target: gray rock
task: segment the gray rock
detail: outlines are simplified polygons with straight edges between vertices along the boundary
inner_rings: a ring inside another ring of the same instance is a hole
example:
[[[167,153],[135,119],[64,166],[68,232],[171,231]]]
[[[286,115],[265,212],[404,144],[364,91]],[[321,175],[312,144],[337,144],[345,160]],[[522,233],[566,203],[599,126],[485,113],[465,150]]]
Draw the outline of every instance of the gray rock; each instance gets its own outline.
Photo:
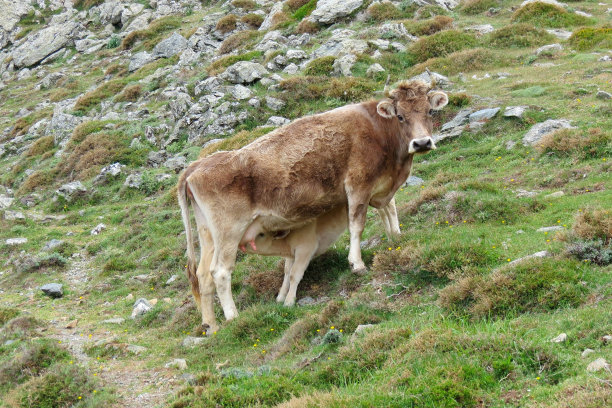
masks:
[[[612,57],[609,56],[609,55],[605,55],[601,57],[598,60],[598,62],[607,62],[612,61]]]
[[[65,244],[65,241],[56,239],[52,239],[45,244],[43,248],[43,251],[51,251]]]
[[[352,73],[351,70],[357,59],[356,55],[352,54],[347,54],[336,59],[333,64],[333,68],[332,75],[339,76],[351,76]]]
[[[239,84],[232,87],[230,92],[234,98],[238,100],[242,100],[249,99],[252,95],[252,93],[250,89],[242,85]]]
[[[146,347],[142,346],[129,344],[126,348],[127,351],[129,352],[137,355],[142,353],[146,351],[147,349]]]
[[[563,48],[560,43],[557,43],[553,44],[545,45],[536,49],[535,54],[538,55],[545,53],[549,54],[558,52],[559,51],[563,50]]]
[[[283,100],[276,98],[268,96],[265,97],[266,106],[275,112],[280,110],[284,108],[286,104]]]
[[[8,33],[14,29],[21,18],[33,10],[31,2],[26,1],[4,0],[0,0],[0,10],[3,10],[0,14],[0,29],[4,30]],[[0,50],[3,46],[0,42]]]
[[[178,277],[179,276],[175,274],[173,275],[167,280],[165,284],[168,285],[174,282]]]
[[[550,119],[545,121],[532,126],[532,127],[525,135],[522,140],[523,146],[531,146],[536,144],[545,136],[558,130],[568,128],[573,128],[568,120],[564,119]]]
[[[47,89],[53,87],[59,81],[64,78],[66,78],[66,75],[62,73],[56,72],[55,73],[51,73],[45,76],[42,80],[39,86],[43,89]]]
[[[604,358],[598,358],[589,364],[586,369],[589,372],[597,372],[603,370],[610,371],[610,366]]]
[[[252,83],[264,77],[269,72],[260,64],[248,61],[240,61],[228,67],[224,73],[220,75],[221,78],[236,84],[247,84]]]
[[[289,119],[283,117],[275,116],[271,116],[267,121],[265,126],[270,126],[279,127],[287,124],[291,122]]]
[[[184,370],[187,369],[187,364],[185,359],[179,359],[177,358],[166,364],[165,365],[166,368],[176,368],[180,370]]]
[[[312,53],[312,58],[319,58],[327,56],[339,56],[347,54],[358,54],[363,53],[368,49],[368,44],[366,41],[347,38],[337,34],[335,36],[332,32],[332,38],[318,48]],[[339,30],[334,30],[335,32]]]
[[[90,235],[99,235],[102,231],[106,229],[106,228],[105,224],[101,223],[99,223],[90,233]]]
[[[9,221],[24,220],[25,218],[24,214],[22,212],[18,211],[5,210],[3,217],[5,220]]]
[[[596,351],[592,350],[594,349],[587,348],[581,353],[581,357],[584,358],[585,358]]]
[[[413,175],[409,176],[405,183],[406,186],[420,186],[424,184],[425,183],[423,179],[416,176],[411,176]]]
[[[542,258],[550,256],[550,254],[546,251],[540,251],[523,257],[522,257],[508,263],[510,265],[520,263],[526,260],[536,258]]]
[[[494,27],[490,24],[485,24],[481,25],[475,25],[464,28],[464,31],[471,32],[475,33],[478,37],[479,36],[490,33],[494,31]]]
[[[12,53],[14,66],[17,68],[32,66],[43,60],[58,50],[72,42],[79,34],[83,26],[72,21],[66,21],[64,24],[52,25],[32,34],[27,37],[27,40],[17,47]]]
[[[283,72],[287,74],[292,75],[296,74],[299,70],[299,66],[294,63],[290,63],[290,64],[286,66],[283,70]]]
[[[205,93],[211,93],[217,91],[222,84],[222,80],[218,77],[212,76],[196,84],[194,91],[195,95],[197,96],[201,95]]]
[[[550,232],[554,231],[563,230],[563,227],[561,226],[551,226],[549,227],[542,227],[536,230],[538,232]]]
[[[94,178],[93,183],[96,184],[100,184],[115,178],[120,175],[122,171],[121,169],[125,166],[118,162],[109,165],[101,169],[100,173]]]
[[[495,116],[500,110],[500,109],[501,108],[497,107],[495,108],[491,108],[480,110],[470,114],[469,117],[469,121],[471,125],[474,122],[479,122],[489,120]]]
[[[116,318],[107,319],[103,321],[102,322],[102,323],[113,324],[123,324],[125,321],[125,319],[120,317],[116,317]]]
[[[511,117],[522,118],[524,113],[530,107],[526,106],[509,106],[505,108],[503,115],[505,117]]]
[[[251,106],[255,108],[259,108],[261,105],[261,101],[257,98],[255,97],[248,100],[250,101],[246,102]]]
[[[540,2],[553,5],[564,8],[568,7],[566,3],[559,2],[555,0],[524,0],[521,4],[520,6],[521,8],[528,4],[538,2]]]
[[[139,189],[142,184],[142,174],[138,173],[134,173],[127,176],[125,181],[123,185],[129,188],[134,188]]]
[[[561,333],[556,337],[550,340],[551,342],[556,343],[561,343],[566,341],[568,337],[566,333]]]
[[[131,316],[133,319],[137,317],[146,313],[152,309],[151,305],[147,300],[143,298],[139,298],[135,303],[133,307],[133,310]]]
[[[84,196],[87,192],[87,190],[79,180],[74,182],[68,183],[61,186],[55,193],[54,197],[54,201],[56,201],[60,198],[67,202],[71,202],[75,200]]]
[[[466,126],[469,120],[469,115],[473,112],[472,109],[464,109],[459,111],[453,119],[442,126],[440,132],[433,135],[434,142],[436,142],[449,138],[458,136],[462,133]]]
[[[20,245],[24,244],[28,242],[28,239],[26,238],[8,238],[10,239],[6,239],[5,244],[11,246],[16,245]]]
[[[388,35],[390,34],[395,37],[405,39],[409,41],[414,42],[418,40],[418,37],[411,35],[408,31],[403,23],[386,23],[381,25],[378,29],[379,35]]]
[[[152,52],[152,57],[156,59],[159,58],[169,58],[177,54],[187,48],[187,40],[181,35],[175,32],[169,37],[163,40],[157,44],[154,48]]]
[[[379,63],[375,63],[371,65],[370,65],[367,70],[366,73],[367,76],[373,76],[379,73],[385,72],[385,70]]]
[[[315,300],[311,297],[309,295],[298,300],[297,303],[298,306],[306,306],[315,304]]]
[[[170,110],[174,119],[178,121],[180,119],[187,113],[192,106],[192,98],[187,93],[183,92],[176,92],[169,103]]]
[[[612,98],[612,94],[601,90],[599,90],[596,95],[596,98],[604,100],[607,100]]]
[[[203,337],[198,337],[189,336],[185,337],[182,343],[183,347],[193,347],[201,344],[205,342],[207,338]]]
[[[107,41],[95,39],[87,38],[85,39],[75,41],[75,47],[77,51],[86,54],[91,54],[98,51],[107,45]]]
[[[272,26],[274,19],[276,15],[282,13],[284,2],[276,2],[271,9],[269,13],[265,18],[258,30],[261,31],[266,31],[273,27]]]
[[[56,110],[45,130],[45,136],[54,136],[54,143],[59,146],[64,146],[67,142],[75,127],[82,122],[82,118],[61,112]]]
[[[351,337],[350,341],[353,342],[360,336],[364,334],[365,332],[370,330],[376,326],[373,324],[364,324],[362,325],[358,325]]]
[[[575,10],[574,13],[580,16],[586,17],[588,18],[593,17],[593,15],[589,13],[579,10]]]
[[[448,11],[452,10],[458,6],[459,2],[458,0],[414,0],[414,3],[420,6],[432,5],[436,5]]]
[[[430,85],[435,84],[437,87],[444,88],[449,86],[453,84],[448,78],[438,73],[434,72],[428,72],[426,71],[409,79],[412,80],[420,80]]]
[[[545,196],[544,198],[557,198],[561,197],[565,195],[563,191],[556,191],[558,192],[554,192]]]
[[[364,0],[318,0],[316,9],[311,13],[310,18],[312,21],[324,24],[331,24],[349,15],[363,5]]]
[[[62,284],[53,283],[42,285],[40,289],[48,296],[52,297],[53,298],[60,298],[64,295],[63,294]]]
[[[182,170],[187,166],[186,158],[183,156],[174,156],[176,157],[172,157],[165,161],[163,165],[168,168],[172,170],[176,173],[178,173]]]
[[[538,192],[536,191],[531,191],[520,189],[516,190],[517,194],[516,195],[517,198],[524,198],[533,197],[537,196]]]
[[[4,209],[7,208],[13,203],[14,199],[15,198],[2,194],[0,194],[0,209]]]
[[[117,1],[108,1],[102,3],[98,8],[100,15],[100,22],[104,25],[110,24],[115,25],[121,23],[121,18],[123,13],[125,9],[124,5]]]
[[[303,60],[308,58],[308,54],[304,51],[299,49],[291,49],[286,52],[285,56],[289,62],[293,60],[296,61]]]
[[[560,29],[547,29],[546,31],[561,40],[567,40],[571,37],[572,33],[572,32],[566,30]]]
[[[128,68],[129,71],[132,72],[137,70],[149,63],[153,61],[154,59],[151,54],[145,51],[142,51],[131,56],[130,61]]]

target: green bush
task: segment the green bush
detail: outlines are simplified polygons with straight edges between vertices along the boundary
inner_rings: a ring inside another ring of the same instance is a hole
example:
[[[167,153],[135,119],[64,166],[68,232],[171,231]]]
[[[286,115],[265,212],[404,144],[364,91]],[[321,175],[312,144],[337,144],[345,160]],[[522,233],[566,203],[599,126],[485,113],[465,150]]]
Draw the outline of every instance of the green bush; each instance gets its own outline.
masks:
[[[511,21],[522,23],[529,23],[541,27],[550,27],[559,28],[571,26],[590,25],[596,23],[593,19],[575,14],[567,11],[561,7],[543,2],[534,2],[526,5],[518,9],[512,16]]]
[[[315,9],[317,4],[317,0],[311,0],[299,7],[292,15],[293,19],[297,21],[301,21],[306,17],[311,14],[314,9]]]
[[[320,57],[309,62],[304,70],[304,75],[313,76],[330,75],[333,69],[333,65],[337,57],[331,56]]]
[[[598,265],[605,266],[612,263],[612,244],[605,245],[602,240],[587,241],[581,240],[577,240],[568,245],[567,251],[568,255],[573,256],[580,260],[590,262]]]
[[[121,39],[117,36],[113,35],[109,40],[107,44],[107,49],[113,49],[119,47],[121,44]]]
[[[20,312],[16,309],[4,307],[0,307],[0,327],[10,320],[16,317]]]
[[[0,385],[15,384],[21,383],[28,377],[33,377],[38,375],[44,370],[56,362],[68,359],[70,354],[56,343],[58,342],[48,339],[38,339],[26,342],[10,360],[3,362],[0,366]]]
[[[463,3],[460,9],[464,14],[473,15],[481,13],[490,9],[491,8],[499,7],[499,0],[468,0]]]
[[[264,53],[260,51],[251,51],[246,53],[238,55],[232,55],[220,58],[212,63],[208,66],[207,71],[209,75],[215,75],[223,71],[228,67],[240,61],[250,61],[257,58],[261,57]]]
[[[582,28],[575,31],[569,39],[569,43],[575,48],[579,50],[589,50],[595,48],[608,49],[612,48],[612,27],[602,27],[598,28]]]
[[[431,58],[438,57],[442,57],[457,51],[467,48],[471,48],[477,45],[477,39],[472,35],[455,30],[445,30],[432,35],[428,37],[422,38],[413,44],[409,51],[416,56],[418,62],[423,62]]]
[[[520,48],[537,46],[550,43],[556,38],[544,30],[537,28],[530,24],[523,23],[521,24],[516,24],[508,25],[497,30],[490,34],[488,41],[490,46],[498,48]]]

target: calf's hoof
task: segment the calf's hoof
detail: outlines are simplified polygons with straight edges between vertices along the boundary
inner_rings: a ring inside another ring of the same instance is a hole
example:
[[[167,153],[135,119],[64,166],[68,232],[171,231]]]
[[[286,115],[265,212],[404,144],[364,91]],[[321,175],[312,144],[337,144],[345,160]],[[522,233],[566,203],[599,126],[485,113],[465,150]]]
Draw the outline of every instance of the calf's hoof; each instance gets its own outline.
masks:
[[[352,272],[357,275],[362,276],[366,274],[367,274],[368,270],[367,267],[363,266],[362,267],[356,268],[352,268]]]
[[[208,324],[204,323],[202,323],[199,328],[199,334],[207,336],[211,336],[215,334],[219,329],[219,326],[215,324],[215,325],[212,326]]]

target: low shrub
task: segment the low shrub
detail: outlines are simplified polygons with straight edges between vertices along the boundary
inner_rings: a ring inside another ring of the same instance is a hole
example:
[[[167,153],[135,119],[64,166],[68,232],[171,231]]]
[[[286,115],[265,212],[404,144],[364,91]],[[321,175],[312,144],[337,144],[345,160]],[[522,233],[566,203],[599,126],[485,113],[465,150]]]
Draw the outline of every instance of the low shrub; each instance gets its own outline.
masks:
[[[289,9],[292,12],[294,12],[310,2],[312,0],[288,0],[284,3]]]
[[[119,63],[115,63],[111,65],[105,70],[105,75],[109,75],[124,76],[128,73],[128,68],[124,65]]]
[[[447,15],[449,11],[437,5],[428,5],[419,8],[414,12],[414,17],[419,20],[432,18],[436,16],[443,15]]]
[[[574,31],[569,39],[569,43],[575,48],[579,50],[589,50],[595,48],[608,49],[612,48],[612,27],[588,28],[582,28]]]
[[[80,123],[73,131],[68,143],[68,147],[78,144],[84,140],[88,135],[93,133],[100,132],[109,122],[105,121],[95,120]]]
[[[298,21],[302,21],[306,17],[311,14],[314,9],[315,9],[317,4],[317,0],[309,0],[311,1],[304,2],[304,4],[295,10],[292,15],[293,20]],[[303,2],[303,0],[299,0],[292,2],[296,5]]]
[[[245,130],[239,132],[230,137],[226,138],[219,142],[206,147],[199,153],[199,158],[205,157],[217,151],[225,151],[238,149],[246,145],[261,136],[269,132],[273,128],[260,127],[249,131]]]
[[[479,14],[492,8],[499,7],[499,0],[468,0],[463,3],[460,9],[461,12],[468,15],[474,15]]]
[[[4,307],[0,307],[0,327],[4,325],[5,323],[19,315],[20,312],[16,309]]]
[[[285,92],[280,96],[288,102],[303,101],[310,101],[323,98],[337,98],[344,102],[361,100],[371,96],[378,87],[378,83],[370,79],[357,77],[333,78],[308,76],[298,76],[284,79],[279,85]]]
[[[580,212],[577,216],[572,227],[572,232],[582,239],[589,240],[601,240],[605,244],[610,244],[612,241],[612,214],[609,210],[599,209],[587,209]]]
[[[137,41],[148,40],[153,40],[165,32],[181,28],[182,24],[181,18],[177,16],[167,16],[155,20],[149,24],[148,28],[141,30],[137,30],[130,33],[122,40],[121,47],[122,50],[126,50],[132,48]],[[155,45],[151,42],[150,47],[151,48]]]
[[[320,30],[320,26],[316,23],[312,21],[308,20],[302,20],[298,25],[296,28],[296,32],[300,34],[307,33],[312,34],[316,33]]]
[[[530,23],[540,27],[552,27],[559,28],[571,26],[581,26],[594,24],[596,20],[573,13],[568,12],[564,8],[551,4],[540,2],[534,2],[525,5],[517,10],[512,16],[511,21],[522,23]]]
[[[396,6],[389,2],[379,2],[371,5],[367,10],[369,16],[371,20],[378,22],[386,21],[390,20],[394,20],[402,17],[402,13]]]
[[[445,29],[452,28],[453,19],[448,16],[444,16],[435,16],[434,18],[420,21],[413,21],[405,22],[404,24],[409,32],[414,35],[419,36],[425,36],[434,34]]]
[[[245,10],[253,10],[257,7],[257,3],[253,0],[233,0],[231,3],[234,7],[241,8]]]
[[[113,35],[109,40],[106,47],[108,49],[113,49],[119,47],[121,44],[121,39],[117,36]]]
[[[606,157],[612,154],[612,136],[609,132],[605,132],[598,128],[592,128],[587,131],[579,129],[561,129],[546,135],[539,142],[536,147],[542,154],[553,154],[559,156],[571,156],[583,159],[590,158]]]
[[[21,383],[28,377],[37,376],[47,368],[56,362],[66,360],[69,356],[69,352],[58,346],[56,342],[49,339],[36,339],[28,342],[22,346],[14,357],[0,365],[0,385],[15,384]]]
[[[461,93],[451,93],[448,95],[449,99],[449,105],[461,108],[467,106],[471,103],[471,97],[465,93],[463,92],[459,92]]]
[[[575,257],[580,260],[590,262],[598,265],[605,266],[612,263],[612,244],[605,245],[603,241],[599,240],[588,241],[580,240],[576,240],[567,246],[566,253],[569,255]]]
[[[313,60],[309,62],[303,72],[306,76],[315,76],[328,75],[332,72],[334,63],[337,57],[331,56],[325,56]]]
[[[94,90],[86,93],[78,99],[75,105],[75,111],[82,113],[86,113],[100,104],[100,102],[112,96],[116,95],[124,88],[126,84],[125,80],[119,79],[114,79],[104,83]]]
[[[26,157],[31,157],[40,155],[53,149],[54,147],[54,136],[43,136],[36,140],[29,148],[26,153]]]
[[[217,23],[216,26],[216,30],[220,31],[222,33],[227,33],[236,29],[238,18],[235,14],[228,14],[220,19]]]
[[[584,302],[587,289],[580,284],[581,278],[580,269],[576,263],[552,258],[542,258],[522,261],[516,264],[503,267],[486,276],[479,275],[465,277],[444,288],[440,293],[439,302],[445,308],[461,313],[467,313],[474,317],[503,317],[507,314],[533,312],[543,312],[565,307],[575,307]]]
[[[497,30],[490,34],[488,42],[492,47],[509,48],[521,48],[537,46],[550,43],[556,38],[544,30],[537,28],[530,24],[524,23],[521,24],[514,24],[508,25]]]
[[[251,13],[246,15],[241,18],[241,22],[242,22],[250,26],[255,28],[259,28],[263,22],[265,18],[258,14]]]
[[[212,63],[208,66],[207,71],[209,75],[216,75],[224,71],[228,67],[240,61],[250,61],[260,57],[264,54],[260,51],[251,51],[246,53],[238,55],[233,55],[220,58]]]
[[[418,62],[423,62],[431,58],[438,57],[442,57],[457,51],[467,48],[473,48],[477,43],[476,38],[472,35],[455,30],[445,30],[419,40],[411,46],[410,50],[416,57]]]
[[[460,72],[467,72],[486,69],[497,66],[501,66],[508,60],[502,55],[500,55],[491,50],[483,48],[475,48],[455,52],[445,57],[441,57],[429,59],[422,63],[415,65],[410,72],[415,75],[424,72],[426,68],[447,74],[454,74]]]
[[[23,195],[33,191],[39,187],[47,187],[50,185],[52,185],[58,175],[57,170],[53,169],[48,169],[46,170],[38,170],[33,173],[29,176],[26,179],[19,188],[17,192],[18,195]]]

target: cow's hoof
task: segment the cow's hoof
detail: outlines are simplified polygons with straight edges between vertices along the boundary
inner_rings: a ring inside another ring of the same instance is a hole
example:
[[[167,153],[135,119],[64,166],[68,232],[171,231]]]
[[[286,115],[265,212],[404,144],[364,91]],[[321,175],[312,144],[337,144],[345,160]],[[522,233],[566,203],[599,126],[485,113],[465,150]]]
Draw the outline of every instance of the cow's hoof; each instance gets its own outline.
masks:
[[[200,333],[205,336],[211,336],[215,334],[219,330],[219,326],[215,324],[216,325],[211,326],[208,324],[204,323],[200,325],[199,332]]]
[[[361,276],[366,275],[368,271],[367,267],[363,266],[365,267],[357,268],[353,268],[352,271],[355,274]]]

